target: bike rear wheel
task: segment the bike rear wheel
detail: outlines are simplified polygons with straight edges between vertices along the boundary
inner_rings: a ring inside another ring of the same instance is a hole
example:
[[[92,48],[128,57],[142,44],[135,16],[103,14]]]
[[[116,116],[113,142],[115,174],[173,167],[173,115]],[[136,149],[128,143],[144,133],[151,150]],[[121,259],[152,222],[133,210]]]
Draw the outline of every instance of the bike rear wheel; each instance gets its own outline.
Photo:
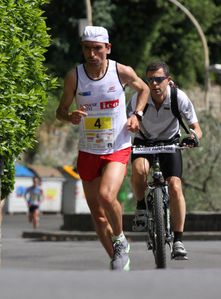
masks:
[[[153,197],[154,218],[154,234],[153,239],[154,237],[153,244],[153,251],[157,268],[166,268],[166,251],[165,230],[164,212],[163,203],[163,193],[162,188],[158,187],[154,190]]]

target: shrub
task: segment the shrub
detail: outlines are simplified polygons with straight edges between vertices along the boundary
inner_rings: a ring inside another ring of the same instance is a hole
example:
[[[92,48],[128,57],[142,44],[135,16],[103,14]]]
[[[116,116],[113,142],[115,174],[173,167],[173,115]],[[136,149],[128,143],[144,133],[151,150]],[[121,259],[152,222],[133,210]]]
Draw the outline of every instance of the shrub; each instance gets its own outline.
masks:
[[[27,148],[32,147],[35,142],[35,135],[36,129],[41,122],[43,113],[47,102],[47,92],[55,87],[56,79],[51,78],[47,73],[44,64],[44,55],[50,43],[50,38],[41,6],[49,1],[43,0],[2,0],[0,6],[0,94],[1,109],[0,110],[0,156],[4,163],[4,171],[2,177],[2,191],[1,198],[4,198],[12,191],[14,183],[14,160]]]

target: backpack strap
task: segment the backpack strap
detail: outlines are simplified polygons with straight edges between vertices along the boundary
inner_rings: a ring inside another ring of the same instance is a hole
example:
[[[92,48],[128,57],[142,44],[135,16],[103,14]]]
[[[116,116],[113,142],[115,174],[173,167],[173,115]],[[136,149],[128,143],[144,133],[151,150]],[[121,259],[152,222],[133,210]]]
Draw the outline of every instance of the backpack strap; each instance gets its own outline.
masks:
[[[177,92],[177,88],[173,86],[170,85],[171,91],[171,109],[174,116],[178,119],[179,123],[183,128],[188,135],[189,133],[189,131],[184,123],[182,119],[182,117],[178,108]],[[139,132],[144,139],[146,139],[148,134],[141,122],[141,127],[139,131]],[[149,104],[147,103],[143,111],[143,114],[145,114],[145,113],[148,108]]]
[[[148,103],[147,103],[143,110],[143,113],[144,115],[149,105]]]
[[[170,86],[171,90],[171,109],[173,114],[178,120],[180,124],[183,128],[188,135],[189,133],[189,131],[183,121],[179,110],[178,107],[177,92],[177,88],[173,86]]]

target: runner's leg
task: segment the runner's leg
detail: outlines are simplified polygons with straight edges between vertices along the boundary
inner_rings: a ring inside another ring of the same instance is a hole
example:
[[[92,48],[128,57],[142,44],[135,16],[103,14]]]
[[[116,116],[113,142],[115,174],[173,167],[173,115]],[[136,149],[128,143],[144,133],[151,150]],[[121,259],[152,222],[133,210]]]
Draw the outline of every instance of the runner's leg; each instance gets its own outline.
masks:
[[[116,237],[122,233],[122,208],[117,198],[118,193],[122,184],[124,178],[126,167],[126,165],[119,162],[108,162],[104,168],[99,187],[99,200],[101,204],[104,209],[108,219],[113,231],[113,233]]]
[[[97,178],[92,181],[83,181],[83,185],[85,194],[87,201],[95,227],[95,229],[100,240],[103,246],[107,252],[110,257],[112,258],[113,254],[113,250],[112,241],[111,237],[113,233],[110,225],[106,216],[105,212],[98,199],[98,191],[100,183],[100,178]]]
[[[38,226],[38,209],[36,208],[33,212],[32,216],[33,215],[32,221],[33,225],[33,228],[37,228]]]

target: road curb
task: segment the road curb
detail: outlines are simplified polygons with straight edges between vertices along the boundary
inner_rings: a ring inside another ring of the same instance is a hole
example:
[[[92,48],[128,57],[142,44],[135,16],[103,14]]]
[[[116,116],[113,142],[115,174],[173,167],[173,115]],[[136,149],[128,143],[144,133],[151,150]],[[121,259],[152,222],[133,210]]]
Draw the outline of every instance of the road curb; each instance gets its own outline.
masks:
[[[22,234],[22,238],[31,239],[33,239],[39,241],[93,241],[98,239],[96,233],[92,231],[85,232],[79,231],[70,231],[72,232],[66,231],[51,232],[47,231],[24,231]],[[221,239],[221,232],[185,232],[183,238],[184,240],[193,241],[220,241]],[[145,241],[146,239],[146,233],[144,232],[139,233],[135,232],[124,232],[126,236],[129,240],[133,242],[140,241]]]

